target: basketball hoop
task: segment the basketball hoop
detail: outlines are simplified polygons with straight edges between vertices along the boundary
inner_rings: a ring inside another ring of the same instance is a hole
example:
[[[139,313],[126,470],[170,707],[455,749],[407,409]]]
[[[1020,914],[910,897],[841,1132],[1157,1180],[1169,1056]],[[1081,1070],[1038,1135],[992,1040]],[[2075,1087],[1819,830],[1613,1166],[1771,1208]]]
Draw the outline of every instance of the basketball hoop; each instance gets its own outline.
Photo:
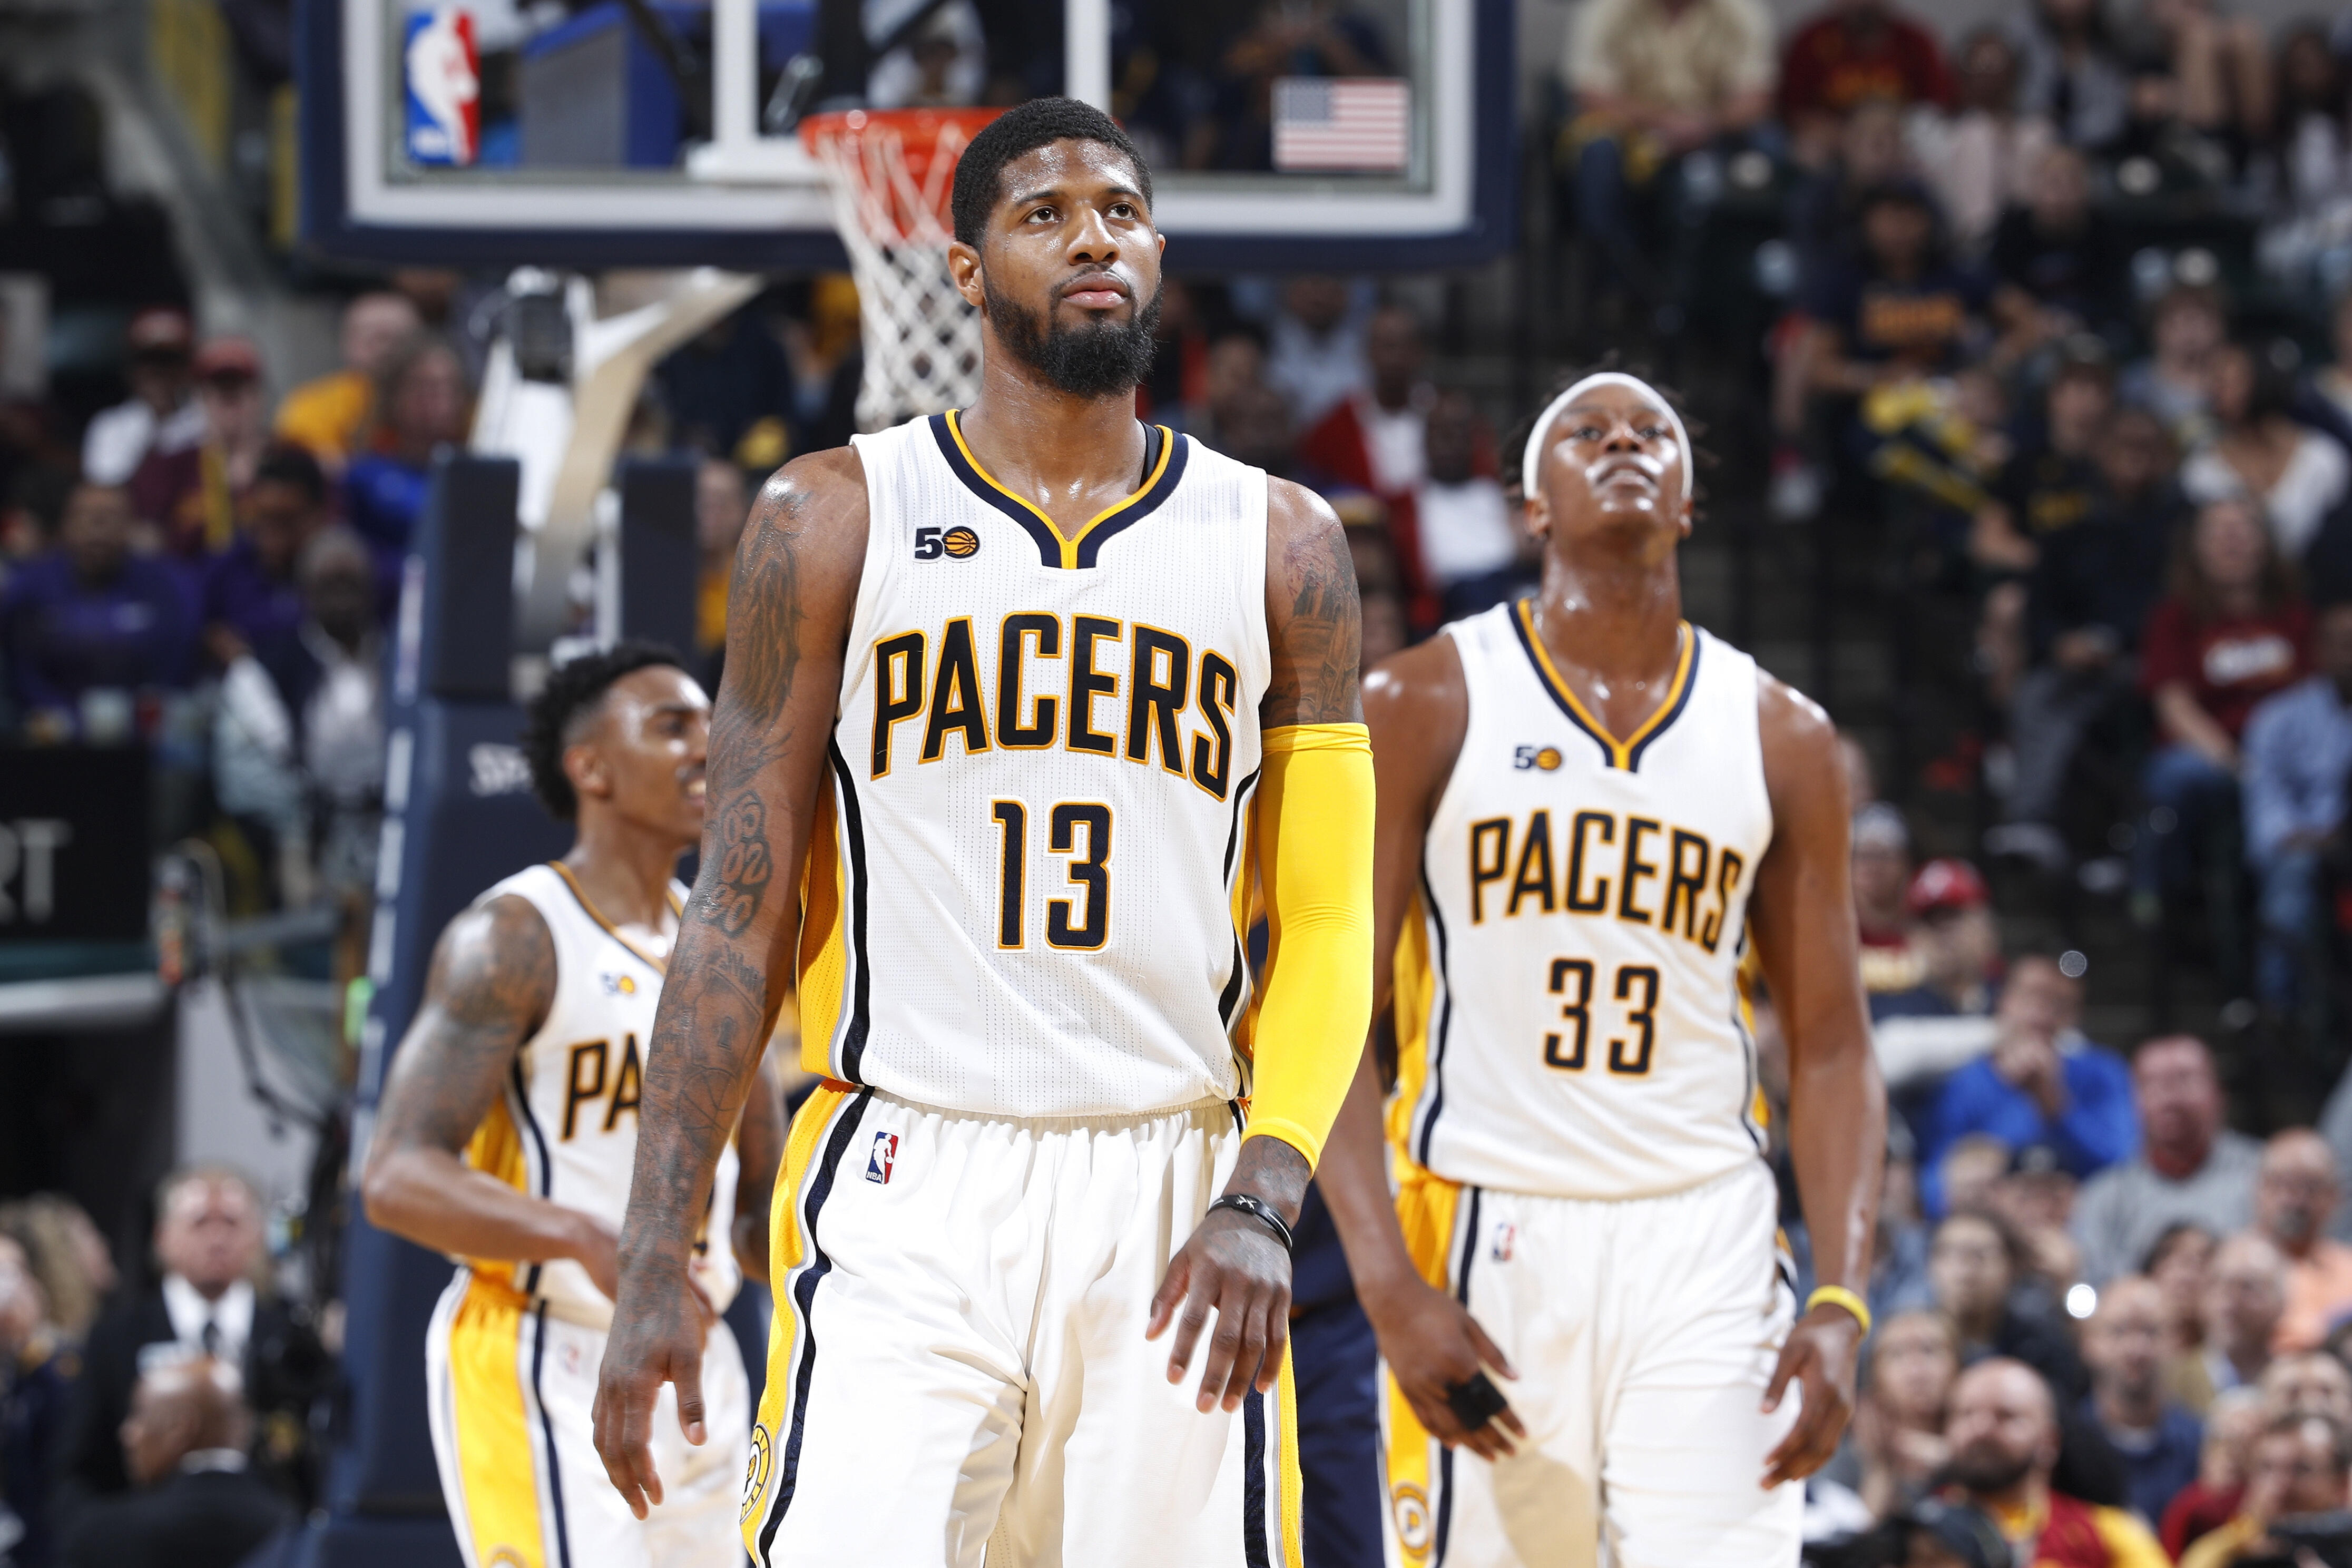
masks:
[[[836,111],[810,117],[798,127],[804,147],[826,172],[837,230],[850,257],[861,303],[864,368],[856,411],[859,428],[869,431],[970,403],[979,391],[982,342],[979,314],[960,295],[949,275],[945,252],[953,234],[950,207],[955,163],[974,134],[1002,110],[991,109]]]

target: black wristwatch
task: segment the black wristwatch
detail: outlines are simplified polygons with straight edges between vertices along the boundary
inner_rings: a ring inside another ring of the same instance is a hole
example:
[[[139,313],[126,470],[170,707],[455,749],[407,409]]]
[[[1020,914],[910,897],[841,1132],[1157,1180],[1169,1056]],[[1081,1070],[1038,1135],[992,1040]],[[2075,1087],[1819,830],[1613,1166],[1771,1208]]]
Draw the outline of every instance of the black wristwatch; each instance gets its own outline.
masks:
[[[1245,1194],[1227,1194],[1213,1200],[1209,1206],[1210,1211],[1228,1209],[1250,1215],[1265,1225],[1287,1253],[1295,1249],[1295,1237],[1292,1230],[1272,1205],[1253,1195]]]

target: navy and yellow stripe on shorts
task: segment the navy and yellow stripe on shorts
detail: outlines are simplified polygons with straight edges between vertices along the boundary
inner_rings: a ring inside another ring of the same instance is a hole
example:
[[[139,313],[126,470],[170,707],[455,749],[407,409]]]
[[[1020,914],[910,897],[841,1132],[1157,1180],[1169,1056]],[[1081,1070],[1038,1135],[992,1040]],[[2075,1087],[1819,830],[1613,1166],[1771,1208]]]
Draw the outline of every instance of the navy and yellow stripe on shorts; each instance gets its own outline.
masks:
[[[1390,1529],[1403,1563],[1416,1568],[1444,1563],[1451,1524],[1454,1452],[1433,1440],[1383,1363],[1381,1408],[1383,1482],[1390,1510]],[[1446,1181],[1399,1156],[1397,1211],[1409,1254],[1424,1281],[1467,1302],[1471,1263],[1478,1226],[1479,1189]]]
[[[1266,1394],[1253,1388],[1243,1402],[1244,1476],[1243,1504],[1244,1561],[1246,1568],[1304,1568],[1302,1552],[1303,1483],[1297,1457],[1296,1403],[1292,1357],[1285,1354],[1275,1390]]]
[[[756,1563],[768,1564],[771,1546],[793,1501],[804,1440],[807,1402],[819,1351],[811,1320],[815,1294],[832,1262],[814,1238],[819,1216],[872,1091],[835,1080],[826,1080],[806,1100],[793,1119],[772,1204],[771,1256],[778,1280],[770,1333],[766,1379],[753,1435],[740,1520],[744,1545]]]
[[[468,1538],[469,1560],[479,1568],[571,1568],[572,1557],[551,1423],[539,1394],[543,1366],[545,1308],[498,1279],[477,1274],[468,1277],[465,1293],[442,1306],[446,1315],[446,1381],[432,1396],[446,1400],[446,1429],[454,1436],[463,1509],[455,1527]]]

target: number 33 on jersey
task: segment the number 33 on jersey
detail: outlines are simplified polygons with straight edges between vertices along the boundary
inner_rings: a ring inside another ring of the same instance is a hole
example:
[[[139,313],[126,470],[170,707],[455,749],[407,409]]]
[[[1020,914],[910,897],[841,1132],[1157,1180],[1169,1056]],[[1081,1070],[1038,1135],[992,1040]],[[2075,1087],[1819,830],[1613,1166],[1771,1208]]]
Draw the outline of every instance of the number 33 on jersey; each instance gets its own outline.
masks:
[[[1753,1048],[1738,989],[1748,899],[1772,831],[1758,721],[1758,675],[1751,658],[1687,625],[1675,674],[1652,719],[1622,741],[1584,709],[1551,665],[1523,602],[1451,626],[1470,706],[1462,749],[1426,834],[1420,906],[1398,949],[1402,1131],[1412,1159],[1447,1181],[1565,1197],[1626,1200],[1684,1190],[1753,1160],[1759,1146]]]

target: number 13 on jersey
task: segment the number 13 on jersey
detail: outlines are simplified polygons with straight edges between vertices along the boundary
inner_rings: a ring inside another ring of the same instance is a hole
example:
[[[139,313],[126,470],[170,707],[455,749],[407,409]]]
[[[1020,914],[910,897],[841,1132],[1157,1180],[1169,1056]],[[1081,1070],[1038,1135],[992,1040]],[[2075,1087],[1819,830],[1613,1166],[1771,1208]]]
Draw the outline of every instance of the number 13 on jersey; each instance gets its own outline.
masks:
[[[1108,805],[1093,802],[1060,802],[1050,808],[1046,848],[1052,856],[1068,858],[1065,873],[1073,896],[1049,899],[1046,908],[1045,944],[1058,950],[1096,951],[1107,944],[1111,910],[1109,862],[1112,846],[1112,811]],[[992,816],[1000,831],[998,936],[999,950],[1018,950],[1025,947],[1026,888],[1029,807],[1018,800],[1000,799],[992,803]]]

